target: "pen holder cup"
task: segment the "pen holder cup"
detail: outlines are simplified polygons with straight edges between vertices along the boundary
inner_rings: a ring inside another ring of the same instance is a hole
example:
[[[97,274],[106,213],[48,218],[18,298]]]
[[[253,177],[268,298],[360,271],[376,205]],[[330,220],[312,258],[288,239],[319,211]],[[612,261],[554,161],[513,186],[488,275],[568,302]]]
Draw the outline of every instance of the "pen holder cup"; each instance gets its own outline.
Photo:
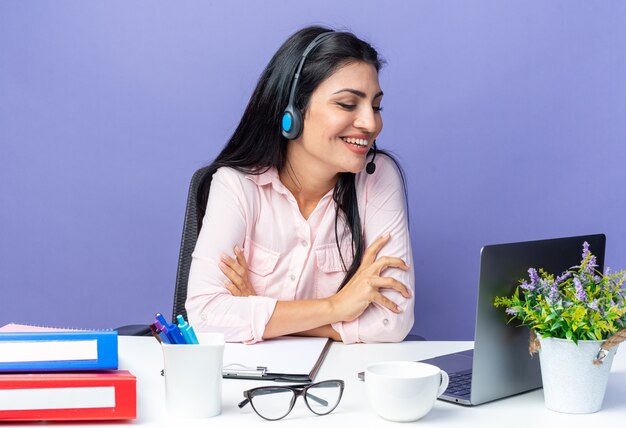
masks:
[[[197,333],[199,344],[162,344],[164,363],[166,407],[170,415],[180,418],[207,418],[221,414],[222,394],[222,375],[224,344],[224,336],[220,333]]]

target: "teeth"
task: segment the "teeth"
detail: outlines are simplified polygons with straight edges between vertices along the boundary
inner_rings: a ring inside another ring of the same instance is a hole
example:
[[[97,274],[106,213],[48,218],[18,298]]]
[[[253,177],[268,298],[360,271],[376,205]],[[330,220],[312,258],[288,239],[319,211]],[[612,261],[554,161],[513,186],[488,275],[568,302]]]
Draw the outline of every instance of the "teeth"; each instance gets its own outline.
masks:
[[[349,138],[341,138],[345,141],[352,144],[360,146],[367,146],[368,142],[369,141],[365,139]]]

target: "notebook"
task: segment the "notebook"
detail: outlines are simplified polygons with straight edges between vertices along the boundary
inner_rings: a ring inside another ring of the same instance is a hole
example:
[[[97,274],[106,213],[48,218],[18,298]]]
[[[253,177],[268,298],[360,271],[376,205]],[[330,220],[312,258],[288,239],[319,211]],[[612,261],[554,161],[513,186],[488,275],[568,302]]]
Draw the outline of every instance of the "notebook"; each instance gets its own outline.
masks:
[[[597,256],[598,270],[603,270],[606,238],[603,234],[484,246],[481,251],[475,331],[474,349],[429,359],[423,361],[437,366],[450,374],[450,384],[440,399],[466,405],[477,405],[542,387],[539,360],[537,356],[531,358],[528,351],[529,339],[529,329],[514,327],[515,323],[507,324],[504,310],[493,306],[494,297],[511,295],[521,279],[527,277],[529,268],[544,268],[547,272],[558,274],[580,263],[583,242],[589,242],[592,253]]]

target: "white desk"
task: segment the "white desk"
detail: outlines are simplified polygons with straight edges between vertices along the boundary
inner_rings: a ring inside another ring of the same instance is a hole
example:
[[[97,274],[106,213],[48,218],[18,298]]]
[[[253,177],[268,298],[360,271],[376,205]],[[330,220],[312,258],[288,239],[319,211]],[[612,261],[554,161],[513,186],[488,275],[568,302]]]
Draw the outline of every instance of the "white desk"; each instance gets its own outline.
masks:
[[[326,416],[316,416],[309,411],[300,397],[292,411],[284,420],[273,422],[264,421],[248,406],[240,410],[237,405],[243,398],[242,391],[266,383],[257,381],[235,380],[224,380],[222,414],[214,418],[201,420],[175,420],[168,417],[164,408],[164,380],[160,373],[163,366],[161,348],[152,337],[120,337],[119,346],[120,369],[129,369],[138,378],[138,418],[128,425],[185,427],[191,426],[236,428],[254,426],[320,427],[320,423],[327,427],[359,428],[364,427],[400,427],[404,424],[388,422],[378,417],[369,407],[363,382],[357,380],[357,373],[371,363],[387,360],[417,360],[471,348],[472,342],[406,342],[398,344],[354,345],[333,344],[316,380],[332,379],[336,378],[345,380],[345,389],[342,401],[334,412]],[[613,365],[603,408],[600,412],[589,415],[569,415],[552,412],[544,407],[542,389],[474,407],[466,407],[438,400],[430,413],[417,422],[403,425],[479,427],[522,427],[526,428],[545,427],[574,427],[621,426],[626,418],[626,351],[617,352]],[[67,425],[75,428],[83,424]]]

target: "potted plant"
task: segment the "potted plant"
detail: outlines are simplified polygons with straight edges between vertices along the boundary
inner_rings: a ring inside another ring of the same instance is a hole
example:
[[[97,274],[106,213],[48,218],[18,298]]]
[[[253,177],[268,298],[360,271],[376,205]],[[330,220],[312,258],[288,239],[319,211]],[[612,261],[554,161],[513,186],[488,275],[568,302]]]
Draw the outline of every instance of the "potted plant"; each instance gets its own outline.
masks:
[[[618,344],[626,338],[626,293],[621,287],[626,278],[626,271],[611,273],[609,268],[604,273],[597,271],[597,259],[589,250],[589,244],[584,242],[580,265],[572,267],[557,277],[543,270],[529,269],[529,279],[522,279],[511,297],[496,297],[494,303],[495,307],[504,307],[509,318],[508,322],[515,320],[531,329],[530,351],[539,352],[546,407],[552,410],[568,413],[592,413],[601,409],[611,364]]]

